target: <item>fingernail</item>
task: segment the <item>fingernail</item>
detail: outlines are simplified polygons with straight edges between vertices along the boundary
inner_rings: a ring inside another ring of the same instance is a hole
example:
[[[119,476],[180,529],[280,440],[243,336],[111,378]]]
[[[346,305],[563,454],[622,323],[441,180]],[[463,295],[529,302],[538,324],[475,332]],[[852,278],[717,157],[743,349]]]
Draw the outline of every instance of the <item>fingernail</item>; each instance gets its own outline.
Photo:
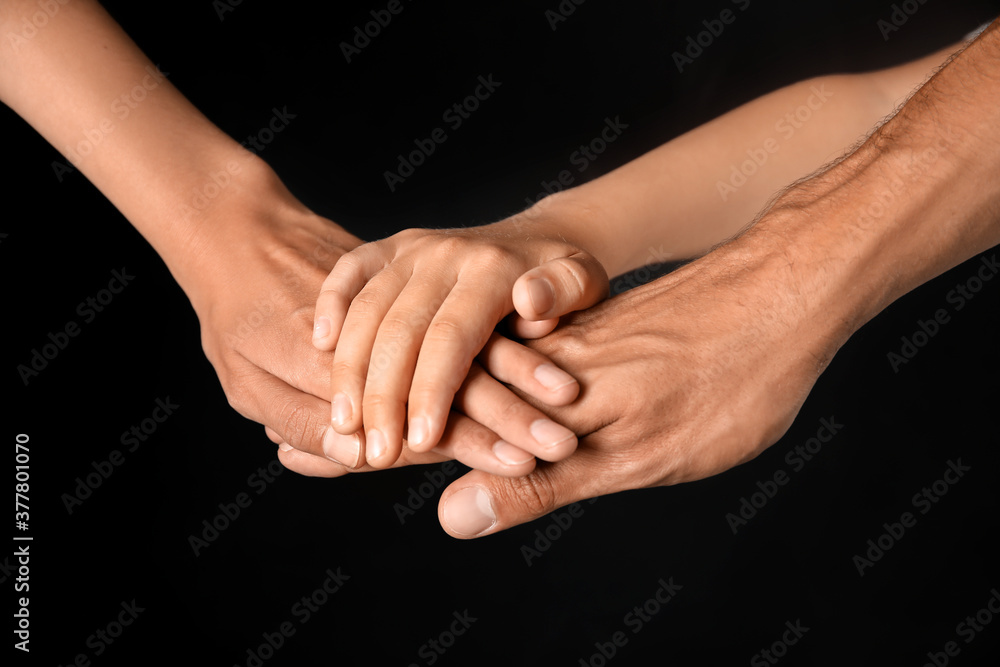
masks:
[[[428,426],[428,422],[425,417],[421,416],[414,419],[409,425],[407,437],[407,441],[410,446],[419,445],[427,439],[429,430]]]
[[[323,439],[323,450],[326,457],[337,463],[353,468],[359,467],[360,443],[357,435],[344,436],[338,433],[332,428],[328,428]]]
[[[576,381],[572,376],[552,364],[547,363],[537,366],[534,372],[535,379],[547,389],[551,391],[555,391],[570,384],[574,384]]]
[[[313,337],[314,340],[321,340],[329,336],[332,329],[332,324],[330,319],[325,316],[320,316],[315,323]]]
[[[496,457],[502,462],[508,465],[519,465],[530,461],[533,457],[531,454],[503,440],[499,440],[493,446],[493,451]]]
[[[472,486],[457,492],[448,499],[442,511],[442,517],[444,522],[451,531],[462,536],[472,536],[477,535],[491,528],[496,522],[496,517],[488,492],[480,486]]]
[[[544,278],[532,278],[527,281],[528,296],[532,306],[538,315],[544,315],[554,306],[555,300],[555,292],[549,280]]]
[[[339,426],[344,424],[349,421],[352,415],[352,403],[350,397],[340,391],[334,397],[332,405],[333,409],[332,419],[334,424]]]
[[[367,432],[366,441],[367,462],[372,463],[383,455],[387,449],[385,437],[379,429],[372,429]]]
[[[283,442],[279,444],[279,449],[285,452],[290,451],[294,448],[287,443]]]
[[[532,435],[538,443],[545,447],[553,447],[575,437],[574,433],[568,429],[550,420],[544,419],[540,419],[533,422],[530,427],[530,431]]]

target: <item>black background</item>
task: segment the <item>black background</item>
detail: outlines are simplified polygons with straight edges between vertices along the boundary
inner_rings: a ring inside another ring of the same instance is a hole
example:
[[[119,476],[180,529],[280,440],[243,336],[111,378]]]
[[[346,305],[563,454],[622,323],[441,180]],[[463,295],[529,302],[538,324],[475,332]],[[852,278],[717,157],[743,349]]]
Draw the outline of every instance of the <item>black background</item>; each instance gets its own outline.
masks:
[[[286,620],[298,629],[267,665],[427,665],[421,646],[447,629],[455,611],[478,619],[437,662],[441,665],[578,665],[620,629],[630,638],[609,664],[745,665],[798,618],[810,629],[781,664],[919,665],[953,639],[963,648],[953,664],[991,664],[1000,653],[1000,618],[965,645],[955,625],[983,607],[1000,580],[997,545],[1000,468],[996,413],[1000,282],[990,282],[959,312],[945,300],[950,289],[974,275],[979,259],[971,260],[908,295],[860,331],[835,358],[785,438],[756,460],[708,481],[600,498],[528,567],[521,551],[552,518],[469,543],[451,539],[436,524],[436,497],[401,526],[393,507],[426,478],[418,468],[330,480],[307,479],[285,471],[258,496],[247,478],[276,458],[261,428],[233,412],[200,349],[197,318],[161,260],[104,198],[77,173],[57,180],[51,165],[59,155],[7,108],[0,109],[5,154],[1,233],[7,390],[3,419],[9,440],[22,431],[32,437],[31,663],[67,664],[84,652],[98,665],[193,660],[196,664],[247,665],[247,653]],[[948,45],[997,13],[997,3],[930,0],[886,41],[876,25],[893,11],[882,2],[753,3],[681,74],[670,57],[730,3],[585,2],[553,32],[544,13],[558,1],[479,4],[412,2],[348,65],[338,46],[384,2],[292,3],[246,0],[221,18],[210,0],[191,2],[106,2],[110,11],[179,88],[228,133],[240,140],[264,126],[277,106],[298,115],[262,154],[300,199],[366,240],[412,226],[452,226],[492,221],[519,210],[568,164],[569,155],[616,115],[631,126],[583,176],[590,179],[757,95],[807,76],[888,66]],[[491,73],[503,86],[393,194],[382,177],[400,154],[441,124],[442,111],[471,93],[478,77]],[[137,278],[26,387],[15,370],[58,329],[123,266]],[[778,470],[791,470],[783,457],[831,416],[845,427],[735,537],[724,518]],[[851,559],[912,505],[911,498],[959,458],[972,469],[861,578]],[[70,516],[61,499],[139,423],[167,396],[181,407]],[[885,357],[940,307],[954,316],[912,361],[894,373]],[[196,558],[187,540],[244,491],[253,503]],[[684,588],[638,634],[622,618],[670,577]],[[132,598],[146,611],[98,657],[86,641]],[[351,579],[304,625],[290,609],[340,566]],[[12,599],[13,575],[0,575]]]

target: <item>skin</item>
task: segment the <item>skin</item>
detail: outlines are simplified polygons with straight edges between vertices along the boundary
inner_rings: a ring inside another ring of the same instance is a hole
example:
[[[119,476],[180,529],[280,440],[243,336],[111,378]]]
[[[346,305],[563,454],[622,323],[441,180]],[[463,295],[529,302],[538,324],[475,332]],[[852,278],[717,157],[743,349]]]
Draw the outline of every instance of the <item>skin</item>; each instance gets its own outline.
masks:
[[[364,436],[337,433],[329,426],[329,370],[334,356],[309,344],[316,296],[339,257],[362,244],[358,238],[307,209],[291,195],[268,166],[215,127],[183,97],[95,1],[77,0],[63,5],[30,39],[12,38],[39,8],[31,0],[4,0],[0,10],[0,99],[16,111],[98,187],[158,252],[191,301],[201,324],[203,349],[216,370],[231,405],[243,415],[266,425],[269,438],[305,454],[336,458],[343,450],[360,450]],[[464,384],[465,409],[497,427],[495,431],[454,412],[435,451],[403,453],[396,464],[435,462],[453,458],[498,475],[527,474],[536,462],[529,452],[506,441],[525,437],[534,421],[544,417],[489,374],[477,372]],[[574,400],[579,385],[564,373],[560,389],[551,392],[534,378],[535,367],[552,363],[518,345],[510,353],[517,359],[501,378],[556,406]]]
[[[333,427],[345,435],[361,428],[382,434],[387,445],[367,454],[369,466],[391,466],[400,452],[405,423],[409,424],[408,450],[425,452],[438,440],[442,419],[472,360],[502,318],[517,309],[512,329],[522,337],[537,338],[554,329],[560,315],[591,306],[607,294],[606,274],[615,275],[655,261],[696,257],[741,231],[778,187],[810,173],[861,139],[954,51],[953,47],[891,69],[861,74],[822,77],[794,84],[744,105],[583,186],[548,197],[521,215],[488,226],[450,230],[409,230],[347,253],[327,279],[317,303],[313,343],[325,351],[337,346],[331,382],[334,399]],[[738,187],[727,187],[734,166],[746,162],[750,150],[759,156],[767,146],[766,157]],[[290,454],[282,460],[308,474],[339,474],[339,470]],[[560,460],[568,456],[566,443],[550,449],[543,440],[525,448],[544,461]],[[513,366],[501,348],[490,346],[490,369]],[[550,429],[549,442],[556,442],[566,434]],[[803,122],[793,114],[805,105],[808,118]]]
[[[533,345],[581,379],[584,390],[579,401],[552,413],[583,435],[577,453],[562,462],[541,465],[526,477],[502,480],[474,472],[453,483],[442,496],[438,515],[445,530],[457,537],[478,537],[532,520],[568,503],[616,491],[697,480],[747,461],[772,444],[786,431],[820,373],[853,332],[906,292],[1000,242],[1000,119],[994,103],[1000,90],[1000,31],[996,23],[919,90],[896,115],[844,160],[785,191],[748,232],[674,273],[570,318],[569,324]]]
[[[484,228],[445,230],[409,230],[361,247],[343,257],[325,282],[316,307],[317,319],[314,342],[320,349],[336,349],[331,380],[334,428],[341,434],[351,434],[365,426],[367,464],[382,468],[394,463],[402,450],[404,420],[408,425],[406,437],[410,449],[421,452],[432,449],[441,437],[451,405],[473,361],[502,319],[513,311],[512,289],[521,274],[540,265],[553,275],[584,274],[579,283],[588,286],[579,307],[585,307],[606,298],[608,281],[603,268],[592,256],[558,240],[527,235],[511,220]],[[576,447],[576,434],[536,411],[532,414],[529,430],[516,440],[537,457],[549,461],[565,459]],[[536,366],[535,378],[556,392],[572,386],[573,378],[550,366]],[[548,311],[554,293],[543,294]]]

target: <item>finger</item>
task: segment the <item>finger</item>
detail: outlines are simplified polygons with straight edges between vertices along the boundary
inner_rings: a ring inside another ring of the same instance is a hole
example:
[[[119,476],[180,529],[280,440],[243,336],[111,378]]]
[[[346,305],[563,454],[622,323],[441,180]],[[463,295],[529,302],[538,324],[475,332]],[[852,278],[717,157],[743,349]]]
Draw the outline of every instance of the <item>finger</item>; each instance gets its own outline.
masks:
[[[324,457],[299,451],[289,447],[287,449],[279,447],[278,457],[282,464],[292,471],[306,476],[329,477],[338,477],[348,473],[376,471],[376,469],[366,465],[356,468],[349,468]],[[419,465],[443,462],[452,458],[440,452],[432,451],[431,452],[407,455],[406,451],[392,467],[402,467],[410,465]]]
[[[525,319],[515,312],[508,316],[508,327],[513,336],[522,339],[535,339],[540,338],[550,333],[555,329],[559,322],[559,318],[554,318],[534,321]]]
[[[468,466],[493,475],[508,476],[522,476],[531,472],[536,464],[532,455],[499,439],[486,428],[465,416],[454,412],[440,444],[429,452],[414,452],[406,448],[391,468],[433,463],[454,459]],[[286,445],[279,449],[278,456],[282,464],[295,472],[308,476],[337,477],[349,472],[369,472],[377,469],[367,465],[352,470],[321,456],[301,452]]]
[[[288,469],[304,476],[333,478],[342,476],[348,473],[349,469],[328,459],[291,448],[286,450],[279,448],[277,455],[280,462]]]
[[[550,419],[488,374],[477,362],[471,368],[466,381],[456,396],[456,403],[465,414],[497,434],[506,441],[546,461],[556,461],[566,458],[575,451],[577,444],[575,433]]]
[[[567,257],[554,259],[523,274],[515,283],[512,293],[514,307],[521,316],[528,320],[548,319],[589,307],[606,298],[610,290],[608,277],[602,265],[588,253],[580,252]]]
[[[536,460],[531,454],[507,442],[489,429],[466,416],[453,412],[450,416],[440,442],[431,452],[445,455],[475,469],[480,470],[487,474],[509,477],[523,476],[529,473],[535,468]]]
[[[495,378],[514,387],[548,405],[555,406],[564,406],[574,401],[579,394],[580,388],[578,381],[572,376],[557,367],[544,355],[494,332],[478,357],[483,367]]]
[[[280,440],[297,450],[323,457],[355,468],[362,456],[364,442],[363,435],[340,435],[329,424],[330,407],[328,403],[312,395],[297,390],[278,378],[266,373],[260,373],[251,391],[245,390],[246,400],[233,405],[240,413],[269,427]]]
[[[409,395],[408,418],[409,428],[408,439],[410,447],[419,450],[427,450],[437,443],[443,430],[455,395],[464,380],[475,357],[489,338],[498,323],[511,307],[509,294],[499,288],[499,281],[485,277],[470,276],[468,280],[456,285],[444,302],[426,331],[418,356]]]
[[[279,445],[284,442],[283,438],[274,431],[274,430],[267,426],[265,426],[265,433],[268,438],[274,443]]]
[[[450,286],[444,283],[439,275],[426,279],[410,279],[387,312],[378,329],[370,354],[371,360],[367,369],[362,406],[364,427],[368,444],[366,454],[368,464],[378,468],[386,468],[394,462],[401,452],[407,401],[416,363],[424,335]],[[411,424],[410,435],[419,435]]]
[[[330,380],[331,395],[333,395],[331,420],[336,431],[344,436],[358,432],[363,426],[362,401],[371,358],[372,348],[380,325],[406,283],[408,276],[393,270],[386,270],[375,276],[352,301],[336,348]]]
[[[539,465],[530,475],[514,478],[495,477],[474,470],[452,483],[443,493],[438,507],[439,521],[446,532],[457,538],[466,539],[488,535],[536,519],[565,505],[615,490],[601,487],[608,484],[603,473],[599,454],[592,449],[580,448],[575,455],[559,462]]]
[[[317,349],[328,351],[335,349],[352,301],[372,277],[386,265],[388,259],[376,244],[369,244],[358,248],[340,257],[333,269],[323,283],[316,303],[312,341]]]

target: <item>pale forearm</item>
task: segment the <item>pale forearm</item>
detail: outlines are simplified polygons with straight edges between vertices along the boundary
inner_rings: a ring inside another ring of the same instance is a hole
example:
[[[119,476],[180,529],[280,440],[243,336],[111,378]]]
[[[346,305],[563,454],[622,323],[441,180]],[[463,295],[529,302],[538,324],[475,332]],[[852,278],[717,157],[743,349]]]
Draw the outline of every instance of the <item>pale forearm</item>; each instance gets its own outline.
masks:
[[[29,40],[7,39],[0,41],[0,99],[13,108],[104,193],[161,254],[183,285],[189,264],[227,216],[211,216],[214,210],[235,205],[247,212],[260,197],[282,198],[286,193],[268,167],[216,127],[183,96],[95,1],[73,0],[65,4]],[[0,5],[0,35],[20,34],[23,19],[38,11],[36,1],[7,0]]]
[[[581,235],[579,242],[599,256],[612,276],[669,255],[676,260],[697,256],[741,230],[780,188],[815,171],[861,139],[947,57],[951,48],[898,67],[866,74],[826,76],[793,84],[752,101],[677,138],[594,181],[564,193],[539,207],[549,218],[573,221],[559,223],[569,238]],[[585,215],[573,216],[572,209],[585,209]]]

